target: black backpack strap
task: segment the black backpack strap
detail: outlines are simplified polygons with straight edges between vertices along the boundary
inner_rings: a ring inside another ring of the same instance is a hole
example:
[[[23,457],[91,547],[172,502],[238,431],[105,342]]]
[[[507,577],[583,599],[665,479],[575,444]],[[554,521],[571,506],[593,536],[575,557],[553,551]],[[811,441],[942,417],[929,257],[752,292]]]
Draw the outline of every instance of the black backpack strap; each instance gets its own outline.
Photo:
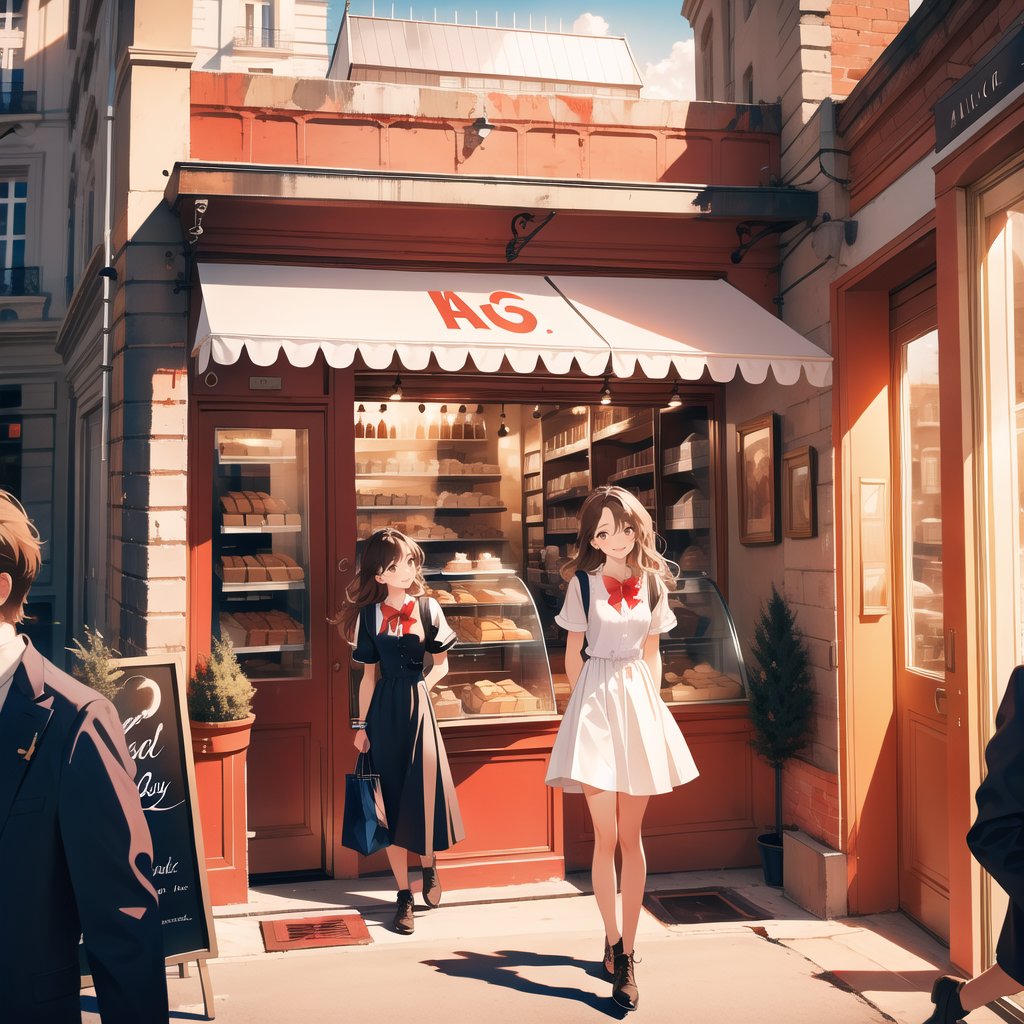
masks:
[[[579,585],[584,613],[585,618],[589,621],[590,596],[590,583],[589,576],[584,570],[579,570],[575,573],[575,577]]]
[[[434,623],[429,604],[429,599],[427,595],[420,595],[417,599],[417,607],[419,619],[424,629],[425,643],[436,641],[437,631],[437,625]]]

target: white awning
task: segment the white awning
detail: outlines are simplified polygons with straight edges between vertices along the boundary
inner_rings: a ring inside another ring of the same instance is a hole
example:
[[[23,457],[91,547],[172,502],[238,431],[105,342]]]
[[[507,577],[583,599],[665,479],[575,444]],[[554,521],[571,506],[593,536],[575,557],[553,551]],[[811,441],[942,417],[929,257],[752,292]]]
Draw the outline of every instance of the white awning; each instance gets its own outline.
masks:
[[[443,370],[460,371],[470,359],[479,372],[495,372],[506,358],[516,372],[529,375],[541,361],[549,373],[568,374],[574,360],[583,373],[601,377],[611,367],[616,376],[678,377],[683,380],[700,379],[706,366],[716,381],[732,380],[737,370],[751,383],[764,381],[769,365],[783,384],[797,381],[802,366],[811,384],[824,385],[830,380],[830,357],[727,283],[714,280],[539,276],[226,264],[203,264],[198,268],[203,300],[193,353],[202,372],[212,361],[223,366],[236,362],[244,351],[257,366],[271,366],[283,352],[291,365],[309,366],[321,351],[331,367],[347,367],[359,356],[371,369],[387,369],[396,356],[405,370],[424,370],[432,355]]]

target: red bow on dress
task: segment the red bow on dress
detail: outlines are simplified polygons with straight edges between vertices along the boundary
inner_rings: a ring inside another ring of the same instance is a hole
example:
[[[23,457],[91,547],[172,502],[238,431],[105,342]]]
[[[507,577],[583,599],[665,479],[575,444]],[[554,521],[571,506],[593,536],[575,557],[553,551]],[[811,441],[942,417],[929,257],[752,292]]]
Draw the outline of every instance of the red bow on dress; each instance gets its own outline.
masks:
[[[415,602],[410,600],[399,611],[386,604],[381,604],[382,622],[379,632],[380,635],[393,632],[405,635],[409,633],[415,621],[411,615],[415,607]]]
[[[631,609],[639,603],[638,595],[641,581],[639,577],[634,577],[621,581],[605,575],[603,581],[608,593],[609,604],[618,611],[622,612],[622,605],[624,601]]]

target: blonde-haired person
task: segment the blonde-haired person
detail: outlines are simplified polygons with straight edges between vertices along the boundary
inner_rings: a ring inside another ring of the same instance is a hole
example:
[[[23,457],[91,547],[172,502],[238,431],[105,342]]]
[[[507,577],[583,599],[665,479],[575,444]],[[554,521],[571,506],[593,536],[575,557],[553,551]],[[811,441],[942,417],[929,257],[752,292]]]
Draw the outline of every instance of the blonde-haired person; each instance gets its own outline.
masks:
[[[23,1024],[81,1024],[78,938],[84,938],[103,1024],[167,1024],[168,1006],[160,914],[152,878],[152,842],[134,781],[135,770],[116,711],[109,701],[57,669],[15,628],[24,619],[24,605],[41,563],[40,537],[16,498],[0,489],[0,878],[0,920],[15,925],[0,929],[0,1017]]]
[[[456,635],[446,621],[438,601],[424,595],[422,548],[393,527],[375,531],[363,544],[357,576],[346,592],[346,604],[336,622],[343,636],[353,647],[352,660],[365,666],[359,688],[359,715],[353,722],[355,748],[361,753],[370,753],[379,779],[392,844],[385,849],[398,889],[392,928],[401,935],[414,933],[414,901],[409,881],[408,852],[419,855],[422,867],[422,896],[428,908],[439,906],[443,892],[436,870],[435,855],[465,838],[454,783],[429,694],[432,687],[448,673],[448,651],[456,642]]]
[[[600,487],[587,497],[580,512],[578,552],[561,570],[568,583],[564,604],[555,621],[568,632],[564,665],[572,690],[552,751],[546,783],[585,795],[594,828],[592,882],[605,930],[604,970],[613,976],[613,1000],[624,1009],[635,1010],[640,1000],[634,972],[634,942],[647,879],[641,827],[649,798],[693,780],[699,774],[681,733],[660,695],[661,663],[658,638],[677,623],[666,596],[675,578],[656,548],[652,518],[634,495],[619,487]],[[617,912],[616,845],[622,855],[621,928]]]

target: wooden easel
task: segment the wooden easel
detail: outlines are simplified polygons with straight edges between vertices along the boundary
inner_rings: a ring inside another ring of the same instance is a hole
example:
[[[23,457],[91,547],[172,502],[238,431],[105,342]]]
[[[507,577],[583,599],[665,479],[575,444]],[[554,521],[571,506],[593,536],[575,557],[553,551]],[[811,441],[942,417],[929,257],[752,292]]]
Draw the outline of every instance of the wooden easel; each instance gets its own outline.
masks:
[[[177,963],[178,971],[178,977],[184,979],[190,977],[190,965],[194,963],[197,969],[200,983],[205,1015],[207,1020],[214,1020],[216,1016],[214,995],[206,957],[197,957],[189,960],[182,960]]]

